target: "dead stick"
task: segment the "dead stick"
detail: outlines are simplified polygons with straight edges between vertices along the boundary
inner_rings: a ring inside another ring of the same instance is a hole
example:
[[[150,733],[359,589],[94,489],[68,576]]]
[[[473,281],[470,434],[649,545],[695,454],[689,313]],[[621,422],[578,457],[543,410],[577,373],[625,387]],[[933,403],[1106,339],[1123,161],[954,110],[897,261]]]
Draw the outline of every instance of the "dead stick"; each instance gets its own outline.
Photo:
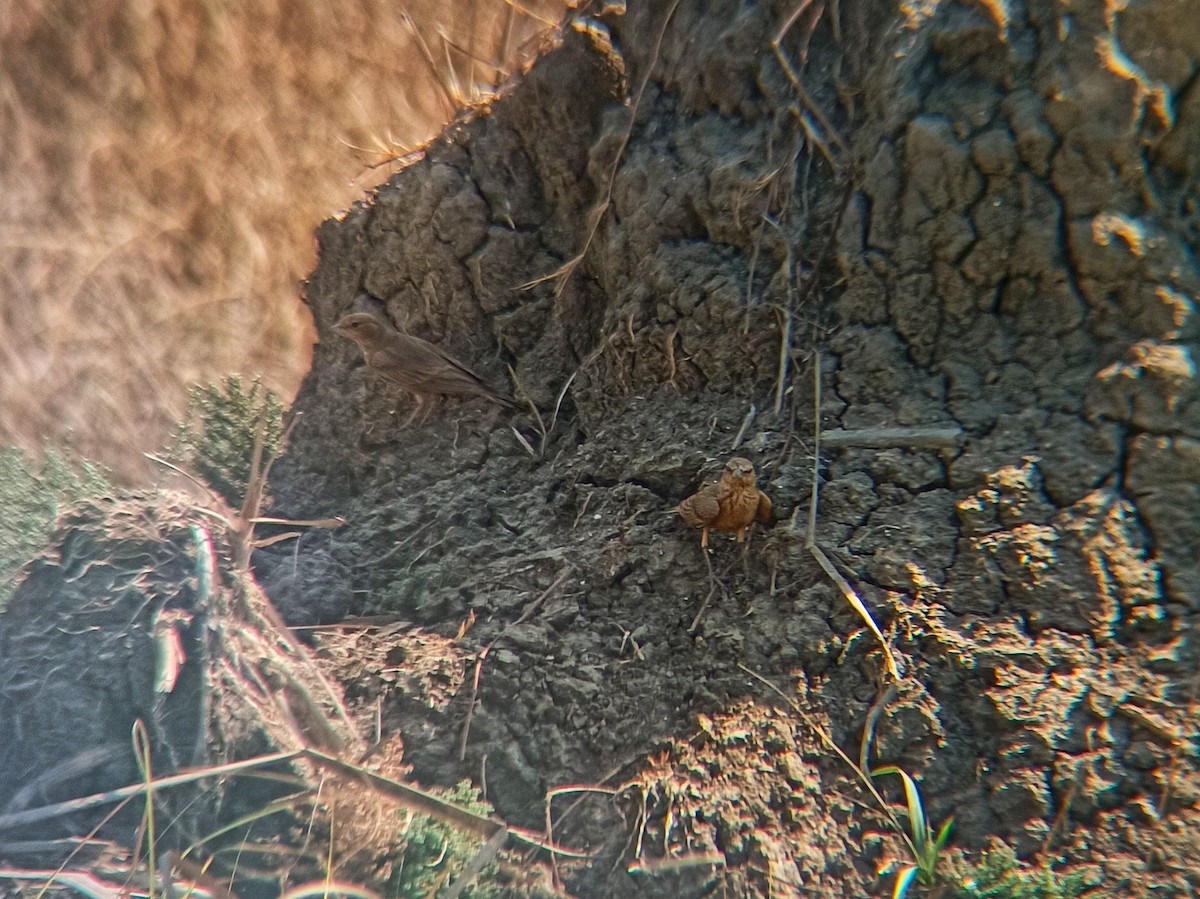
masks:
[[[953,448],[959,445],[963,438],[963,431],[957,427],[915,427],[911,428],[879,428],[856,430],[833,429],[820,432],[818,437],[826,446],[837,447],[855,446],[873,448],[911,447],[926,448]]]
[[[688,633],[695,633],[703,616],[709,605],[711,600],[717,589],[718,583],[712,567],[708,549],[702,546],[702,552],[706,562],[710,580],[710,588],[708,593],[702,603],[693,621],[688,629]]]
[[[731,451],[735,451],[739,448],[755,418],[757,414],[757,408],[756,404],[752,403],[732,444]]]
[[[492,838],[498,831],[503,830],[516,839],[545,850],[575,858],[591,858],[591,854],[558,846],[534,832],[522,828],[510,827],[498,819],[473,813],[424,791],[315,750],[305,749],[300,754],[322,767],[362,782],[377,792],[390,798],[411,811],[429,815],[443,822],[459,827],[486,839]]]
[[[819,494],[819,476],[821,441],[822,433],[820,428],[821,410],[821,355],[817,350],[814,354],[813,402],[814,406],[814,459],[808,527],[806,545],[820,566],[841,591],[846,599],[877,638],[884,652],[886,666],[889,674],[896,680],[900,679],[899,671],[891,648],[867,607],[847,580],[837,570],[829,559],[816,543],[815,534]]]
[[[129,786],[80,798],[0,816],[0,830],[5,830],[70,814],[142,794],[147,787],[144,781]],[[293,751],[275,753],[211,768],[186,770],[178,774],[152,780],[156,790],[195,782],[206,777],[223,777],[246,770],[290,760],[301,753]]]
[[[495,641],[490,644],[481,651],[476,660],[474,674],[468,707],[460,740],[459,755],[459,762],[465,761],[467,744],[475,706],[477,698],[483,662]]]

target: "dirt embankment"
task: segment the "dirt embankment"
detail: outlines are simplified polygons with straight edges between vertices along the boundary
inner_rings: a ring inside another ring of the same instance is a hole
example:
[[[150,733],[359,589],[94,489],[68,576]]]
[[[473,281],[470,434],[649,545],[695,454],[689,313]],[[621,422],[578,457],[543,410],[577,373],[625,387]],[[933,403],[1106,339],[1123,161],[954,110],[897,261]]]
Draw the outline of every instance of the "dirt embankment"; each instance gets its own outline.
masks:
[[[384,727],[401,731],[416,778],[431,784],[473,777],[511,822],[541,825],[546,788],[581,781],[627,786],[618,801],[595,796],[564,820],[560,837],[602,845],[606,860],[568,874],[568,888],[582,895],[697,895],[709,871],[638,882],[624,868],[635,855],[723,852],[725,885],[742,895],[881,890],[876,865],[902,853],[844,767],[743,665],[775,683],[853,754],[879,697],[873,756],[919,776],[933,819],[957,816],[956,845],[971,852],[1000,837],[1026,857],[1061,861],[1117,894],[1196,889],[1197,608],[1200,603],[1200,409],[1195,370],[1200,99],[1195,1],[1117,7],[1099,2],[932,3],[885,15],[874,1],[816,5],[787,30],[782,57],[800,76],[794,85],[771,46],[792,5],[639,1],[599,26],[574,28],[501,102],[452,130],[374,196],[319,231],[321,261],[306,290],[322,338],[296,407],[305,414],[275,475],[276,512],[300,518],[345,515],[348,524],[256,561],[268,593],[298,623],[389,611],[415,627],[387,641],[415,659],[436,644],[431,671],[396,682],[367,660],[350,692],[365,705],[384,695]],[[542,412],[512,416],[483,402],[451,400],[417,426],[331,329],[362,287],[383,300],[378,311],[529,397]],[[879,648],[803,545],[813,458],[813,364],[821,359],[822,429],[957,428],[962,438],[949,446],[830,447],[823,452],[817,536],[888,630],[906,673],[894,694],[882,692]],[[745,552],[726,537],[714,540],[711,578],[697,540],[669,510],[736,451],[751,457],[783,520]],[[474,693],[473,653],[492,643]],[[471,614],[475,624],[460,641],[447,640]],[[570,276],[546,278],[582,252]]]

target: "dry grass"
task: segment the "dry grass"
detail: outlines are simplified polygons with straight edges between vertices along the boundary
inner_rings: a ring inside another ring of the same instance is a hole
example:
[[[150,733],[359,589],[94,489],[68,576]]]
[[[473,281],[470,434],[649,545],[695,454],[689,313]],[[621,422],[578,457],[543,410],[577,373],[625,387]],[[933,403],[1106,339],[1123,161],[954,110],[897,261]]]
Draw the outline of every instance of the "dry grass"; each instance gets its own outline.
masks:
[[[563,1],[365,0],[253,0],[6,0],[0,11],[0,368],[0,442],[37,450],[44,440],[66,442],[129,479],[145,472],[141,451],[159,448],[186,401],[187,388],[237,371],[259,375],[282,396],[291,397],[308,365],[313,330],[299,299],[299,283],[315,263],[312,231],[319,222],[392,173],[399,158],[431,137],[462,103],[482,99],[519,61],[519,51],[562,12]]]

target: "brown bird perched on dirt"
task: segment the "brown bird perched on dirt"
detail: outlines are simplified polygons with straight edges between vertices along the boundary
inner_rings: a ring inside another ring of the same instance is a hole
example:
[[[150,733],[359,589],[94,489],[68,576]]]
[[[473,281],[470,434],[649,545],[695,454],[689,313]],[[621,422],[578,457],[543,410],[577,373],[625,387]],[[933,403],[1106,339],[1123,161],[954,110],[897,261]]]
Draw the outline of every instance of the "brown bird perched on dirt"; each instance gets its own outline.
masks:
[[[728,462],[718,484],[704,487],[680,503],[675,509],[686,524],[702,529],[701,547],[706,549],[710,530],[736,531],[739,544],[745,542],[747,529],[754,520],[765,524],[770,520],[772,505],[770,499],[757,488],[755,471],[750,461],[741,457],[735,457]]]
[[[413,395],[418,404],[409,421],[415,419],[429,397],[440,395],[466,395],[483,397],[511,408],[519,407],[513,398],[492,388],[471,370],[444,350],[418,337],[396,331],[369,313],[358,312],[346,315],[337,322],[334,329],[338,334],[354,341],[359,345],[367,365],[389,384]]]

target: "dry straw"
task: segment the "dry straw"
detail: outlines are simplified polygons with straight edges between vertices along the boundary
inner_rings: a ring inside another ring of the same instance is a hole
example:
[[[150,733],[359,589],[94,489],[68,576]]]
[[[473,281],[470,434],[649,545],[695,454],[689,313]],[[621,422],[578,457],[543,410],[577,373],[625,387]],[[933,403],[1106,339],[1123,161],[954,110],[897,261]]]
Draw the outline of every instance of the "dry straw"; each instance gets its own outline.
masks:
[[[44,439],[65,441],[129,479],[146,473],[142,451],[158,449],[183,410],[189,385],[213,382],[234,370],[258,375],[281,396],[291,396],[308,366],[312,332],[297,286],[315,264],[313,229],[400,165],[465,104],[483,102],[505,78],[534,36],[562,15],[562,2],[356,0],[338,5],[315,0],[284,4],[110,0],[94,3],[11,0],[0,15],[0,173],[4,174],[4,201],[0,208],[0,440],[37,453]]]

